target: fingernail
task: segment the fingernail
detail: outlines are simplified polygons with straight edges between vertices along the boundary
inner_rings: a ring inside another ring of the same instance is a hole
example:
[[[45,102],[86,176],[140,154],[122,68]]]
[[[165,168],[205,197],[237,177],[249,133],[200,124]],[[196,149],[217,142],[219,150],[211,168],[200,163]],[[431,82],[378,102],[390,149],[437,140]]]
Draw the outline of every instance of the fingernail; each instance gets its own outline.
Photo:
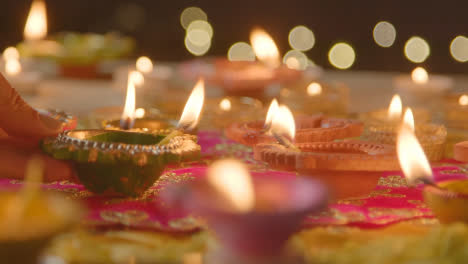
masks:
[[[56,131],[60,130],[62,127],[62,122],[60,122],[60,121],[50,117],[43,114],[39,114],[39,117],[42,123],[43,124],[49,129]]]

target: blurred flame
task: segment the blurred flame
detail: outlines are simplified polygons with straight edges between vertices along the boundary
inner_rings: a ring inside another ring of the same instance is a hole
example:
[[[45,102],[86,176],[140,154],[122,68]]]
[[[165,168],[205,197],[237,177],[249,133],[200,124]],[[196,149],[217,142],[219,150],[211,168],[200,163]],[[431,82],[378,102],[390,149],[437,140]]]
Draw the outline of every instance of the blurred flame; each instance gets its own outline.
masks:
[[[427,71],[422,67],[416,67],[412,72],[411,77],[413,81],[414,82],[420,84],[428,83],[427,82],[429,77]]]
[[[392,98],[391,102],[388,109],[388,118],[391,120],[398,120],[401,118],[402,112],[402,102],[400,96],[397,94],[395,94]]]
[[[198,124],[201,112],[203,107],[205,94],[204,87],[204,82],[201,78],[196,84],[192,91],[191,95],[187,101],[182,114],[179,121],[179,127],[183,127],[185,129],[189,130],[193,130]]]
[[[44,0],[33,0],[30,10],[24,30],[24,40],[39,40],[45,38],[47,34],[47,23],[46,6]]]
[[[295,121],[292,113],[288,107],[283,105],[281,105],[276,113],[273,117],[271,128],[271,132],[276,135],[285,136],[287,136],[290,140],[294,140],[295,136]]]
[[[265,128],[270,128],[272,123],[273,118],[276,114],[279,108],[278,101],[275,99],[273,99],[268,109],[264,125]]]
[[[5,65],[5,71],[7,75],[12,76],[18,75],[21,72],[22,68],[22,67],[18,59],[7,59]]]
[[[422,179],[432,181],[432,171],[430,165],[426,156],[423,150],[414,133],[411,129],[404,125],[400,129],[397,138],[397,152],[400,165],[409,184],[414,184],[415,180]]]
[[[225,98],[224,99],[223,98],[219,104],[220,109],[222,109],[224,111],[230,111],[231,109],[231,103],[229,99]]]
[[[226,198],[229,200],[233,208],[234,209],[239,212],[249,212],[255,207],[255,194],[251,177],[247,167],[242,162],[235,160],[227,159],[225,160],[220,160],[213,163],[207,170],[208,180],[210,184]]]
[[[142,56],[138,58],[136,62],[136,68],[139,72],[144,73],[149,73],[153,71],[153,64],[150,58],[149,58],[145,56]]]
[[[135,110],[135,118],[143,118],[145,115],[145,109],[141,108],[139,108]]]
[[[320,95],[322,92],[322,87],[319,83],[315,82],[313,82],[309,84],[307,88],[307,94],[310,96]]]
[[[3,52],[2,56],[5,61],[12,59],[14,59],[18,60],[20,56],[18,50],[14,47],[7,47]]]
[[[407,108],[404,114],[403,120],[403,124],[407,126],[414,132],[415,130],[415,126],[413,113],[411,109],[412,108]]]
[[[144,77],[142,73],[138,71],[131,71],[129,75],[129,80],[136,86],[140,86],[144,84]]]
[[[464,106],[468,105],[468,95],[464,95],[460,96],[460,97],[458,101],[460,105]]]
[[[280,60],[279,51],[275,43],[269,34],[262,29],[256,28],[251,32],[250,37],[250,41],[255,54],[258,59],[267,65],[271,67],[278,67],[280,64]]]
[[[130,127],[128,128],[131,128],[135,118],[135,107],[136,101],[135,96],[136,98],[135,91],[135,85],[133,82],[132,75],[133,71],[129,73],[128,81],[126,98],[123,112],[121,118],[121,123],[130,122]],[[124,127],[126,126],[121,126]]]

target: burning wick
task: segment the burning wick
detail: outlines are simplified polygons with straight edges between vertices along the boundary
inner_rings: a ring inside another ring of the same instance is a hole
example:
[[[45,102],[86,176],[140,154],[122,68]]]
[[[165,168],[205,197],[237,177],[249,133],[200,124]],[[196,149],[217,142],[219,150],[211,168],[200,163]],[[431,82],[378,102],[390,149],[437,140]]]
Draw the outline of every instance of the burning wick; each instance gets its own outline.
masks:
[[[295,136],[296,127],[295,126],[295,121],[292,113],[287,106],[281,105],[275,113],[272,119],[270,131],[278,142],[282,145],[293,150],[300,151],[293,143]]]
[[[160,141],[159,145],[163,145],[169,142],[173,138],[186,132],[189,133],[194,131],[198,124],[201,114],[202,109],[203,109],[205,93],[204,88],[204,83],[203,79],[200,79],[195,86],[192,91],[191,95],[187,101],[177,126],[175,130],[174,130],[161,141]]]
[[[135,103],[136,105],[135,99],[136,101],[134,78],[135,74],[133,71],[129,73],[128,80],[126,99],[123,112],[121,117],[120,124],[120,128],[124,130],[128,130],[132,128],[134,124],[135,116]]]
[[[397,94],[395,94],[392,98],[392,99],[388,108],[388,118],[391,120],[400,120],[402,112],[402,102],[400,96]]]
[[[269,131],[271,127],[273,118],[279,109],[279,105],[277,100],[275,99],[273,99],[268,109],[265,121],[263,128],[265,131]]]
[[[421,182],[427,185],[431,185],[439,188],[434,182],[433,177],[432,170],[428,160],[423,150],[412,129],[408,125],[404,124],[401,127],[397,136],[397,154],[400,165],[409,185],[414,185],[418,182]]]

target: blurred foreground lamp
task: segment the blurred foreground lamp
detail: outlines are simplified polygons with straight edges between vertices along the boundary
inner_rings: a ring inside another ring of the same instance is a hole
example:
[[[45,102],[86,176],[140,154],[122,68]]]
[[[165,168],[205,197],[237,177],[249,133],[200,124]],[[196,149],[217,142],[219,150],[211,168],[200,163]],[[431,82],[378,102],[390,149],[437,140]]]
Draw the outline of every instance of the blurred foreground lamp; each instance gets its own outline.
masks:
[[[23,70],[20,60],[19,52],[16,48],[12,47],[7,47],[3,53],[3,61],[4,63],[2,72],[7,79],[10,83],[16,90],[22,94],[30,94],[35,92],[37,86],[41,80],[42,76],[40,72]]]

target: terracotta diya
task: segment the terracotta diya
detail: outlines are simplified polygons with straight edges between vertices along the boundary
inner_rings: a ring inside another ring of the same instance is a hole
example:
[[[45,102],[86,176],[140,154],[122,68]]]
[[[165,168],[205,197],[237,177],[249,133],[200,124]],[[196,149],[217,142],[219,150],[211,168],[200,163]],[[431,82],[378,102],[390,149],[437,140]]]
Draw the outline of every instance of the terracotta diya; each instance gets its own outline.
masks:
[[[321,141],[329,141],[348,138],[359,137],[363,130],[363,125],[360,121],[347,119],[333,118],[329,118],[322,115],[314,115],[310,116],[304,116],[297,118],[296,125],[296,136],[295,140],[297,143]],[[228,138],[245,145],[253,146],[260,143],[276,142],[276,139],[268,131],[269,124],[271,123],[271,118],[267,117],[266,121],[257,121],[242,123],[235,123],[229,126],[225,130],[225,134]],[[276,111],[272,109],[276,107],[271,104],[269,112]]]
[[[230,160],[222,160],[214,163],[207,171],[207,176],[184,185],[166,189],[165,194],[167,200],[181,204],[190,212],[206,220],[207,226],[213,230],[221,245],[214,249],[208,250],[206,258],[207,263],[297,263],[284,247],[287,240],[293,233],[299,230],[303,220],[308,214],[317,213],[326,208],[328,197],[325,187],[317,181],[311,179],[298,177],[286,177],[265,173],[260,174],[254,173],[252,178],[247,168],[241,162]]]

